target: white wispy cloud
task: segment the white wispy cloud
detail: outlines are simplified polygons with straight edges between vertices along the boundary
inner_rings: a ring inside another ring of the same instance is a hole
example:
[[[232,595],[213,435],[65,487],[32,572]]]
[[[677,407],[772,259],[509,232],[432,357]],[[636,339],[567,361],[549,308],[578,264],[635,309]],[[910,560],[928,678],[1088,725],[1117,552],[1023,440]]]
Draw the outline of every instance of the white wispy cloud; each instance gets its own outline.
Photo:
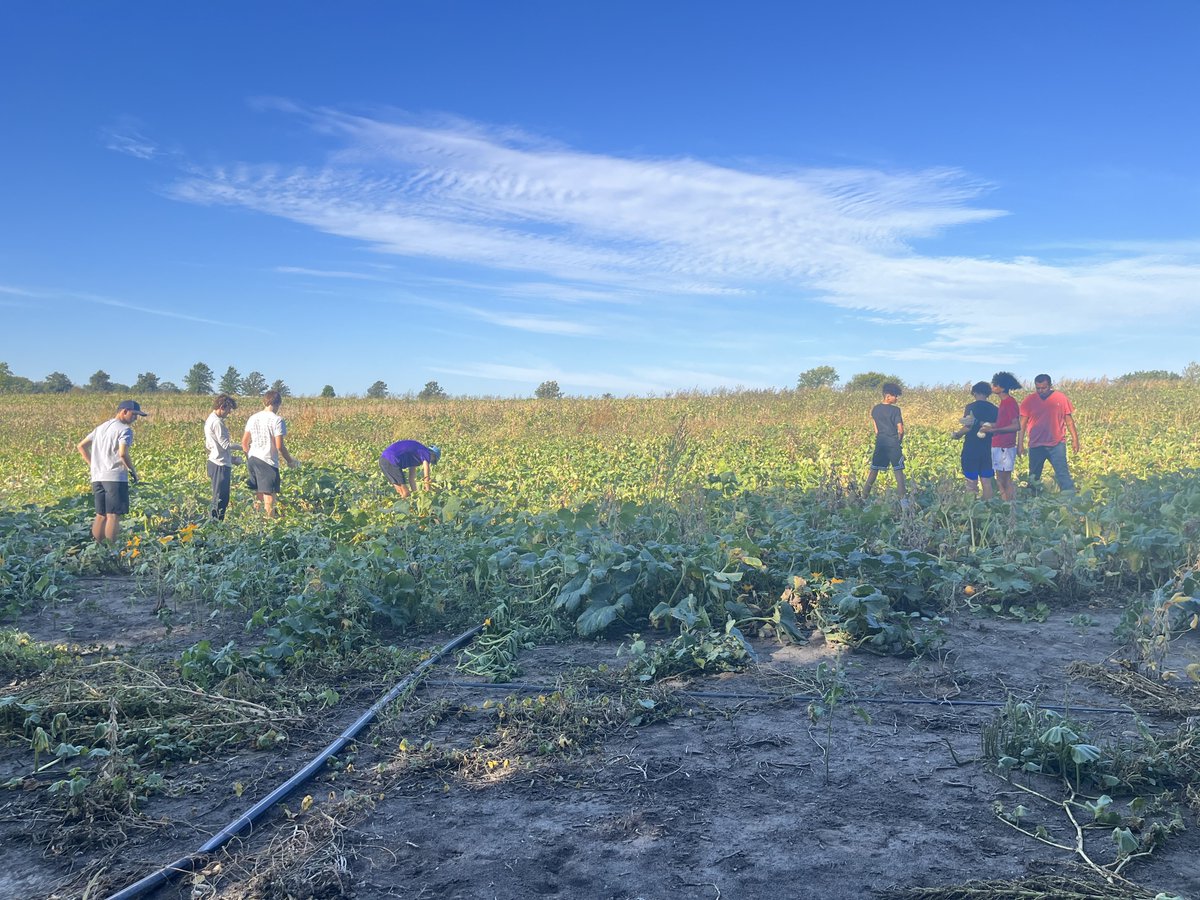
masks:
[[[384,251],[603,284],[636,284],[639,289],[717,295],[744,290],[747,282],[802,278],[827,269],[848,248],[901,249],[905,239],[932,235],[949,226],[993,218],[1000,212],[964,206],[982,187],[949,170],[891,175],[867,170],[812,170],[778,173],[742,171],[689,159],[659,160],[623,159],[517,142],[470,127],[438,128],[399,124],[327,111],[311,114],[320,128],[345,140],[347,147],[319,169],[240,165],[201,172],[174,185],[174,195],[190,201],[239,205],[296,220],[339,235],[361,239]]]
[[[38,297],[43,295],[28,289],[5,285],[0,285],[0,293],[2,293],[24,297]]]
[[[576,336],[596,333],[597,328],[584,323],[545,315],[499,312],[477,309],[471,311],[480,319],[499,326],[533,333],[552,334],[563,336]]]
[[[159,156],[160,150],[157,144],[142,134],[141,125],[136,119],[125,117],[115,124],[102,130],[101,136],[107,149],[137,158],[148,160]]]
[[[643,159],[586,153],[517,132],[450,119],[423,122],[274,103],[274,107],[301,117],[338,146],[322,165],[310,167],[239,164],[193,171],[170,189],[182,201],[245,207],[360,241],[380,252],[474,267],[481,273],[504,273],[509,292],[580,304],[668,295],[714,308],[725,302],[782,304],[795,295],[896,323],[926,326],[933,338],[918,346],[885,352],[898,359],[984,359],[1029,339],[1096,332],[1154,317],[1193,319],[1200,310],[1200,274],[1195,241],[1153,246],[1114,243],[1101,248],[1078,248],[1073,259],[1018,257],[1006,259],[927,255],[916,250],[923,240],[1006,214],[979,204],[989,185],[952,168],[892,172],[862,168],[752,169],[717,165],[694,159]],[[555,315],[475,311],[506,327],[557,334],[588,334],[587,327]]]
[[[379,281],[385,281],[381,277],[367,273],[348,271],[316,269],[296,266],[277,266],[272,270],[281,274],[290,274],[322,278]]]
[[[270,330],[256,326],[235,322],[230,322],[168,310],[135,304],[120,300],[87,294],[72,294],[68,296],[95,304],[153,316],[247,331],[265,334],[273,334]]]
[[[459,366],[438,367],[433,370],[439,374],[456,375],[503,383],[518,382],[533,386],[549,380],[557,381],[564,391],[579,393],[613,392],[638,395],[671,393],[681,389],[695,388],[709,390],[728,386],[732,383],[728,373],[664,367],[638,367],[623,375],[603,370],[583,370],[565,369],[549,363],[525,366],[482,362]],[[734,379],[746,387],[768,387],[770,382],[755,383],[740,379]]]
[[[465,303],[445,301],[426,297],[407,294],[394,299],[394,302],[407,306],[421,306],[437,310],[448,315],[468,318],[498,326],[526,332],[564,336],[581,336],[598,333],[600,326],[581,320],[537,313],[525,313],[510,309],[491,309]]]
[[[173,310],[150,307],[96,294],[68,290],[34,289],[19,288],[0,285],[0,293],[6,293],[33,298],[44,301],[43,305],[65,301],[77,301],[147,315],[201,324],[213,325],[225,328],[242,330],[265,334],[272,334],[269,330],[256,326],[235,322],[230,322],[178,312]]]

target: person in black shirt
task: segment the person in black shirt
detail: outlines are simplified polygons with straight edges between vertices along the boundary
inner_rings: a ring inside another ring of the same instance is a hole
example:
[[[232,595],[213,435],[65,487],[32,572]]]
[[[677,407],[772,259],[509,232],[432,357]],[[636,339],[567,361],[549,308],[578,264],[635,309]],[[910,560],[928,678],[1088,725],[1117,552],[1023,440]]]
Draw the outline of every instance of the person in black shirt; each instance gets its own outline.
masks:
[[[997,422],[998,410],[988,399],[992,393],[990,383],[980,381],[972,386],[973,401],[965,407],[961,427],[952,434],[953,439],[962,439],[964,443],[961,455],[961,469],[967,484],[967,490],[973,495],[979,494],[982,481],[982,499],[987,500],[992,498],[994,473],[992,460],[990,431],[982,430],[983,425]]]
[[[907,505],[902,446],[904,427],[901,411],[896,402],[903,391],[897,383],[887,382],[881,386],[883,401],[872,408],[871,417],[875,432],[875,445],[868,475],[863,488],[864,499],[871,493],[879,472],[891,468],[896,479],[897,493],[903,506]]]

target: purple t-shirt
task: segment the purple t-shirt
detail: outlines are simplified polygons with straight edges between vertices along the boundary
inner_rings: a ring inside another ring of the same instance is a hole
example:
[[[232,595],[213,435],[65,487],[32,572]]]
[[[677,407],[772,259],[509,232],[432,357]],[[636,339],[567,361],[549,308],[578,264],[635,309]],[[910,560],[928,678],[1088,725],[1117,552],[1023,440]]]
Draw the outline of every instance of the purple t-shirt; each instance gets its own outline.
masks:
[[[435,462],[433,452],[427,447],[416,440],[402,440],[389,445],[381,455],[381,459],[399,468],[415,467],[427,461],[432,464]]]

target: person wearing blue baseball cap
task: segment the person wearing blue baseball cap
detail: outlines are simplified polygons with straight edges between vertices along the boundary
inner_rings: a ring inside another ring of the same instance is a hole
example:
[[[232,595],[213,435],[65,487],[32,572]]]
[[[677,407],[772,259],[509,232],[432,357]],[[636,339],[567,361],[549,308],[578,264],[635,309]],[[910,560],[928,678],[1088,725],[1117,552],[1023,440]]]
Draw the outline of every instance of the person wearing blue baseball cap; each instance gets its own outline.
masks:
[[[415,440],[401,440],[391,444],[382,453],[379,462],[380,469],[401,498],[407,499],[415,489],[415,471],[417,466],[422,466],[424,487],[427,491],[431,486],[432,467],[440,460],[441,452],[437,446],[427,446]]]
[[[115,417],[99,425],[77,445],[78,452],[89,467],[95,506],[95,516],[91,530],[94,540],[98,543],[115,541],[120,532],[120,517],[129,512],[129,482],[138,482],[138,476],[131,459],[129,449],[134,442],[132,426],[138,418],[147,416],[136,400],[124,400],[119,403]]]

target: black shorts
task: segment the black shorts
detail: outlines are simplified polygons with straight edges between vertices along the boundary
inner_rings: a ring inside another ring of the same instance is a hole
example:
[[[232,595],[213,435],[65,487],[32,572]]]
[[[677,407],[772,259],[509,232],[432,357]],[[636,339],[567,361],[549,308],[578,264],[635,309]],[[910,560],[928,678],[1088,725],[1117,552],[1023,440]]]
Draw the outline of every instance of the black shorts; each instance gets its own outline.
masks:
[[[248,477],[247,485],[257,493],[275,495],[280,491],[281,482],[279,469],[264,461],[255,457],[247,457]]]
[[[123,515],[129,512],[129,487],[127,481],[106,481],[102,482],[92,482],[92,487],[95,505],[96,515]]]
[[[394,485],[408,485],[407,473],[406,469],[395,465],[381,458],[379,462],[380,469],[390,483]]]
[[[881,471],[890,468],[901,471],[904,467],[904,459],[901,444],[897,441],[881,441],[877,440],[875,446],[871,462],[871,470]]]

